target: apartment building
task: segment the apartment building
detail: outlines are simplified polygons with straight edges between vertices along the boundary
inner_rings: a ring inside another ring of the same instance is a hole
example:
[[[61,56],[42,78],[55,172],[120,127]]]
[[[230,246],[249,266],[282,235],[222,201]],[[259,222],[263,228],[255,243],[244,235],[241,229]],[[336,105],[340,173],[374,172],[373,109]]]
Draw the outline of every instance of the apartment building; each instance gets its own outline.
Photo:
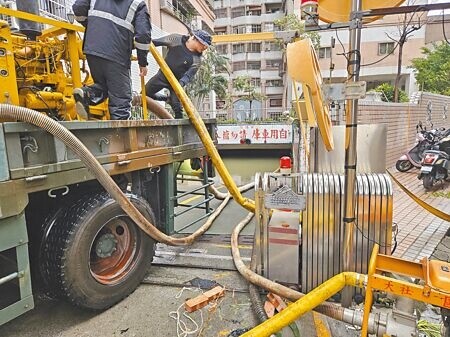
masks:
[[[286,106],[286,84],[285,67],[281,45],[275,41],[256,41],[236,42],[221,44],[216,44],[216,50],[230,60],[231,72],[229,76],[229,91],[232,96],[232,107],[227,111],[219,109],[226,103],[223,101],[216,101],[218,118],[244,120],[266,118],[275,118],[280,115]],[[213,6],[216,17],[214,28],[215,34],[237,34],[267,32],[272,32],[280,29],[273,22],[292,11],[292,0],[214,0]],[[233,86],[233,81],[240,76],[247,76],[251,78],[251,83],[264,98],[259,100],[247,101],[238,97],[245,93],[236,91]]]
[[[444,40],[442,28],[446,30],[448,36],[450,36],[450,13],[442,17],[442,10],[428,13],[416,13],[412,19],[410,15],[387,16],[364,27],[362,31],[361,56],[361,66],[360,79],[367,82],[367,89],[370,90],[383,83],[390,83],[394,85],[397,72],[399,50],[397,43],[400,37],[400,32],[404,25],[422,27],[408,36],[408,40],[404,45],[400,81],[400,88],[409,95],[419,89],[420,84],[416,82],[413,69],[410,68],[412,59],[422,57],[422,47]],[[347,61],[343,55],[349,51],[349,36],[346,30],[320,32],[321,40],[321,46],[318,52],[319,62],[323,78],[328,81],[331,73],[332,82],[344,82],[347,76]],[[435,2],[424,0],[407,1],[406,4],[423,4]],[[332,48],[332,38],[335,42],[335,48]],[[330,65],[334,65],[334,70],[330,71]]]

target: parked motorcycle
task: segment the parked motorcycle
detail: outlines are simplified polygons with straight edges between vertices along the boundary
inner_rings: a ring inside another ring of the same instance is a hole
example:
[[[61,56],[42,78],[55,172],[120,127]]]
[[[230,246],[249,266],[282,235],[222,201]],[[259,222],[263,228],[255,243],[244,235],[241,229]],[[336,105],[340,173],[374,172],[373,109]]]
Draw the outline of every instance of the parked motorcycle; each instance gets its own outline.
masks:
[[[414,167],[421,168],[421,164],[423,157],[424,152],[430,149],[441,136],[441,133],[446,129],[435,129],[428,131],[423,127],[421,121],[416,126],[416,140],[415,144],[406,154],[402,155],[396,163],[396,169],[401,172],[406,172]]]
[[[450,130],[447,131],[443,138],[433,146],[431,150],[425,151],[421,169],[420,173],[417,177],[422,180],[424,188],[428,189],[432,188],[434,184],[438,181],[445,180],[449,179],[450,175]]]

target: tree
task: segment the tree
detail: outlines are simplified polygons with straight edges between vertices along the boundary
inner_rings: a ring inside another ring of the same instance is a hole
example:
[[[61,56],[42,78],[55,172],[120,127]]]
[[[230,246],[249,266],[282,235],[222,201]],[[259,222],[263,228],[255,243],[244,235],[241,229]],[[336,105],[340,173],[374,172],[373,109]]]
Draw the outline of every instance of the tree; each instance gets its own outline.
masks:
[[[233,86],[236,90],[244,92],[244,95],[241,95],[240,98],[241,99],[245,101],[249,101],[249,105],[250,113],[251,115],[252,109],[252,104],[254,100],[260,101],[265,99],[265,96],[256,90],[256,87],[252,84],[251,79],[249,76],[239,76],[233,80]]]
[[[204,57],[195,77],[188,85],[186,88],[186,92],[193,102],[196,108],[200,109],[204,100],[211,92],[215,92],[220,99],[224,99],[227,97],[228,79],[220,73],[228,72],[229,60],[224,56],[219,54],[215,48],[212,46],[204,53]]]
[[[422,48],[423,58],[417,58],[412,60],[412,67],[416,72],[416,79],[419,84],[421,84],[424,90],[436,93],[450,96],[450,45],[446,43],[443,43],[439,45],[434,45],[434,49]]]
[[[296,14],[289,14],[274,21],[274,24],[278,26],[282,31],[296,31],[299,35],[300,39],[306,37],[310,38],[315,48],[318,49],[320,45],[320,35],[316,32],[305,32],[305,28],[304,23]]]
[[[419,30],[427,22],[424,20],[421,21],[421,16],[419,16],[415,13],[405,13],[404,15],[399,17],[398,32],[395,37],[390,35],[391,34],[386,34],[390,39],[397,43],[398,52],[397,61],[397,70],[394,87],[394,102],[399,102],[399,85],[401,76],[401,72],[403,59],[403,51],[404,45],[415,31]],[[414,5],[415,0],[409,0],[406,5]],[[393,52],[392,50],[389,54]]]
[[[374,90],[382,93],[382,100],[386,102],[395,102],[394,97],[394,86],[388,83],[383,83],[375,88]],[[408,96],[405,91],[401,90],[398,90],[398,96],[397,100],[400,102],[408,102],[409,100]]]

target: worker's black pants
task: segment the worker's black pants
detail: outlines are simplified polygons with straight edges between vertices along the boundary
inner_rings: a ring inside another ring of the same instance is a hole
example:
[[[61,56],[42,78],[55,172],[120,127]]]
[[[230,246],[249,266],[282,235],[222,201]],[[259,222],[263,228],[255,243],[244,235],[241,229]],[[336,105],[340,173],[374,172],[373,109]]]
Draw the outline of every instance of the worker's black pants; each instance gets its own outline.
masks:
[[[95,105],[101,103],[107,98],[109,98],[109,102],[108,104],[110,116],[112,120],[125,120],[130,118],[131,112],[131,108],[132,90],[131,83],[130,68],[115,62],[93,55],[86,55],[91,74],[94,81],[95,85],[88,87],[88,91],[91,105]]]
[[[163,100],[161,95],[156,94],[161,90],[165,88],[169,89],[170,95],[168,101],[169,105],[171,106],[175,116],[175,118],[179,119],[183,118],[182,111],[182,106],[178,98],[173,90],[171,86],[166,80],[165,78],[162,78],[157,74],[150,79],[146,84],[145,89],[146,87],[146,95],[149,97],[159,101]]]

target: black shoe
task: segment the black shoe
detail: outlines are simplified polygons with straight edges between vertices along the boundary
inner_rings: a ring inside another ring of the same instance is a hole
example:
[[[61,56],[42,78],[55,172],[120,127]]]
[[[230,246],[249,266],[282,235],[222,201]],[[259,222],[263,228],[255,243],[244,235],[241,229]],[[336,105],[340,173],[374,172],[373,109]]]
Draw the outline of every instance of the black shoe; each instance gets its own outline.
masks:
[[[73,95],[76,102],[75,106],[76,108],[77,114],[84,119],[88,120],[89,112],[89,98],[87,93],[85,89],[83,88],[75,88],[73,91]]]

